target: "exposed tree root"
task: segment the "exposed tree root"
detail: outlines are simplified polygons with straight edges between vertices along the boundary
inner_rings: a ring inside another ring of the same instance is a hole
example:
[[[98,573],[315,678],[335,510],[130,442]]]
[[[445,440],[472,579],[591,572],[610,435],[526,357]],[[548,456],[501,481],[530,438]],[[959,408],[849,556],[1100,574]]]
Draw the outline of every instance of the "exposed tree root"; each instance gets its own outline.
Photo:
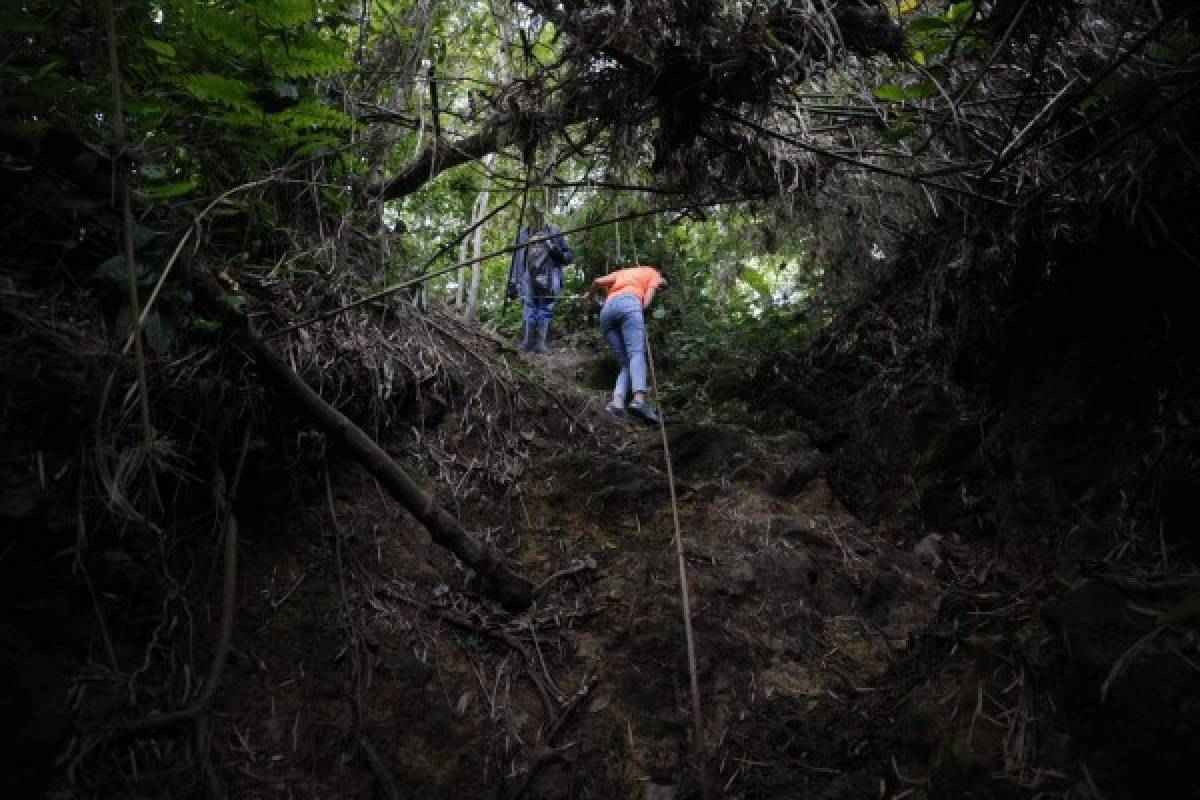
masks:
[[[149,716],[132,722],[122,728],[127,731],[138,730],[203,719],[215,696],[231,646],[236,603],[238,524],[232,509],[250,440],[250,428],[246,428],[232,484],[228,484],[214,455],[213,492],[224,535],[222,597],[221,617],[217,644],[203,692],[192,705],[177,711]],[[205,738],[202,724],[198,732],[198,740]]]

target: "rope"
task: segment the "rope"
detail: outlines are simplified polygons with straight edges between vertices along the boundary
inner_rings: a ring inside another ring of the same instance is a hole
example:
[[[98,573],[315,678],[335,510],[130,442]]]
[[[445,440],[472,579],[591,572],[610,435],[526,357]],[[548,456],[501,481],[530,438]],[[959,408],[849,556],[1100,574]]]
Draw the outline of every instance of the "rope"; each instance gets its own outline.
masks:
[[[673,470],[661,401],[657,413],[666,466],[673,520],[681,599],[691,691],[696,767],[699,777],[702,799],[707,800],[712,796],[704,763],[705,749],[694,639],[691,617],[689,590]],[[660,398],[648,331],[645,336],[645,348],[653,392],[656,399]]]

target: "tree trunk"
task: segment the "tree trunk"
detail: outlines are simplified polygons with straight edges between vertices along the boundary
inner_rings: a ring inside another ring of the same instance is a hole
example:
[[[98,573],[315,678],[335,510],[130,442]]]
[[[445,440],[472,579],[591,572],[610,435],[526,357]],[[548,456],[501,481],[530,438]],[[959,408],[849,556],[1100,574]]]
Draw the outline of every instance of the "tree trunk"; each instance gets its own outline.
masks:
[[[461,312],[464,305],[465,291],[466,271],[466,267],[459,267],[457,273],[455,308]],[[470,242],[470,238],[464,238],[461,243],[459,253],[459,263],[465,263],[468,259],[468,250]]]
[[[472,224],[477,226],[472,237],[473,243],[473,255],[474,259],[480,259],[483,253],[483,226],[478,224],[487,212],[490,196],[489,188],[484,188],[479,195],[474,210]],[[464,318],[469,321],[474,319],[477,309],[479,288],[480,284],[482,265],[482,261],[476,260],[472,266],[471,279]],[[490,154],[484,158],[485,173],[489,172],[495,159],[495,154]]]
[[[499,601],[503,608],[511,612],[524,611],[532,602],[532,583],[510,571],[496,549],[468,534],[457,519],[437,505],[435,496],[425,492],[363,431],[344,415],[324,400],[270,349],[251,329],[247,319],[222,300],[226,293],[211,272],[200,270],[194,275],[194,288],[209,312],[219,316],[236,337],[240,346],[254,361],[263,380],[285,396],[298,411],[329,436],[332,441],[347,448],[354,456],[409,513],[428,530],[433,541],[452,552],[481,576],[484,592]]]

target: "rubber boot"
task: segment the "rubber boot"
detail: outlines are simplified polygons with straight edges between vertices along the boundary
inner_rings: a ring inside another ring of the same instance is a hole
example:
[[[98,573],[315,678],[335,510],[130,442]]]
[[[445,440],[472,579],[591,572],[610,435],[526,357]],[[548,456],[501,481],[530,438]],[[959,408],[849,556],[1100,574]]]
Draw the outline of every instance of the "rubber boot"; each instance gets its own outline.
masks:
[[[536,333],[536,340],[533,349],[538,353],[544,354],[550,352],[546,342],[550,323],[546,321],[537,322]]]
[[[519,334],[517,342],[517,349],[521,352],[528,352],[533,348],[534,334],[534,324],[528,321],[525,321]]]

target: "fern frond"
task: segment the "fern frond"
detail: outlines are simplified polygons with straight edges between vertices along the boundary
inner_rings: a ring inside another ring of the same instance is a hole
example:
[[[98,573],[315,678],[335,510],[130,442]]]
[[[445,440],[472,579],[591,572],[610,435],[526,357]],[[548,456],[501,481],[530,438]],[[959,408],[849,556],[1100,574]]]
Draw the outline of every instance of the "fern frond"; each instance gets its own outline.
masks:
[[[204,36],[223,45],[238,55],[248,57],[256,55],[259,36],[252,21],[241,14],[230,12],[204,5],[196,4],[188,7],[188,21],[195,30]]]
[[[354,125],[353,119],[348,115],[336,109],[311,101],[305,101],[273,115],[273,118],[295,130],[310,128],[351,129]]]
[[[295,147],[293,154],[297,156],[306,156],[321,153],[334,151],[341,142],[338,137],[326,134],[312,134],[298,137],[292,142]]]
[[[278,134],[271,132],[262,133],[263,124],[269,118],[261,112],[236,110],[221,113],[214,116],[213,119],[229,127],[249,128],[255,128],[260,131],[259,144],[269,143],[271,139],[277,138]]]
[[[255,11],[262,22],[267,26],[279,29],[292,29],[297,28],[315,19],[315,9],[311,0],[257,0],[254,6]]]
[[[184,76],[181,80],[182,87],[198,100],[217,104],[233,111],[248,114],[262,114],[259,108],[249,95],[249,87],[243,81],[212,73],[200,73]]]
[[[346,46],[343,42],[325,40],[315,37],[305,37],[288,48],[278,41],[263,42],[263,50],[268,67],[276,77],[294,79],[325,77],[347,71],[351,66],[347,56]]]

